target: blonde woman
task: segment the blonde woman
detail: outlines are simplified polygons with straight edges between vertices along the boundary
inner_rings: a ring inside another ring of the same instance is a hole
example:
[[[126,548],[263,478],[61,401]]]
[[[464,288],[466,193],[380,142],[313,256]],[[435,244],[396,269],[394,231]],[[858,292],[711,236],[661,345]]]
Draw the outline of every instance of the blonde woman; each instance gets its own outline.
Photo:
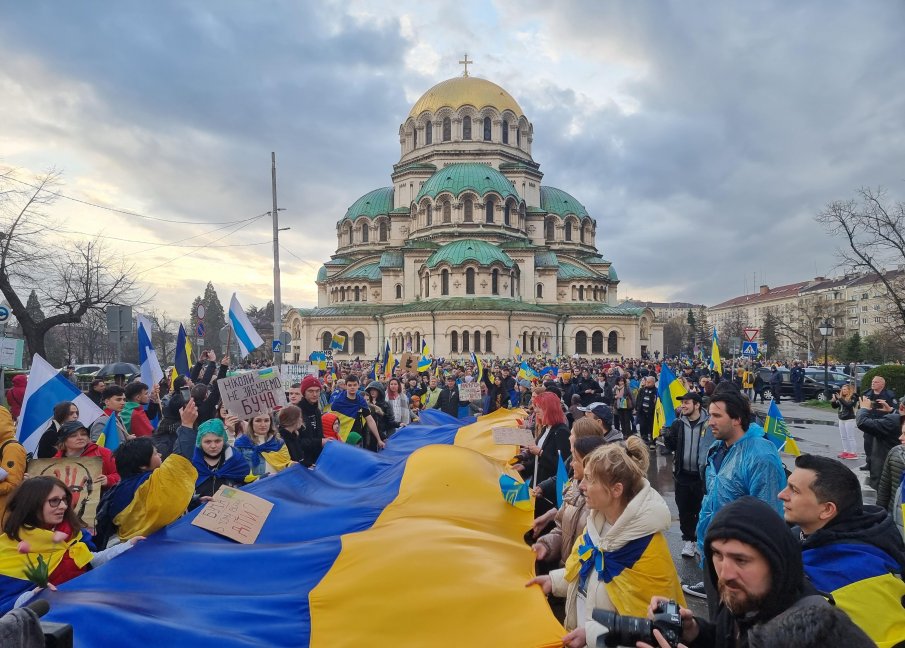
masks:
[[[684,597],[664,533],[671,526],[671,515],[665,502],[645,478],[649,464],[648,449],[640,438],[632,435],[624,444],[606,444],[594,450],[585,460],[581,490],[585,496],[589,512],[584,533],[576,541],[564,568],[551,571],[549,575],[536,577],[528,584],[539,584],[545,593],[566,597],[565,628],[571,631],[562,639],[567,648],[582,648],[595,645],[604,628],[591,619],[593,609],[600,608],[631,616],[646,616],[650,598],[655,595],[669,597],[684,606]]]
[[[857,403],[857,394],[852,384],[844,384],[838,394],[833,394],[831,402],[832,407],[838,410],[838,420],[842,444],[842,452],[838,454],[838,458],[849,460],[858,458],[855,434],[857,429],[855,417],[855,410]]]

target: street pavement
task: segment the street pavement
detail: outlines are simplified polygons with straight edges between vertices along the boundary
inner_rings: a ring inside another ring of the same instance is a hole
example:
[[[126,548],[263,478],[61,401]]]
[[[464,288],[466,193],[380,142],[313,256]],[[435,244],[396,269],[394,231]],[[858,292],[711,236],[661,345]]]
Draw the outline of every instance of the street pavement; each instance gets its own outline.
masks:
[[[841,450],[841,440],[835,411],[808,407],[789,401],[783,401],[779,405],[782,414],[802,453],[814,454],[834,458]],[[673,523],[666,535],[680,579],[685,583],[698,583],[703,577],[697,559],[683,558],[681,554],[682,542],[674,496],[674,484],[672,475],[673,455],[663,456],[658,451],[652,453],[648,479],[668,504],[673,515]],[[867,473],[857,469],[864,463],[863,442],[860,431],[857,435],[859,460],[844,461],[859,478],[865,503],[874,503],[877,494],[866,483]],[[707,617],[706,600],[686,597],[690,608],[697,614]],[[756,404],[754,409],[761,419],[766,415],[770,400],[765,405]],[[783,462],[790,471],[794,468],[794,456],[782,455]]]

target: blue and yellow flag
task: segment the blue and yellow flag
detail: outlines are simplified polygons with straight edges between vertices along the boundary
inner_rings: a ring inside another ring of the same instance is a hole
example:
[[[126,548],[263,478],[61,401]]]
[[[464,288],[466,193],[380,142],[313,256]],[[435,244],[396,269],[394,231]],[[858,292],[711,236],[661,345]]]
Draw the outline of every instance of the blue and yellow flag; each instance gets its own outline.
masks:
[[[528,484],[513,477],[507,474],[501,474],[499,480],[500,489],[506,502],[517,508],[526,511],[534,511],[534,503],[531,498],[530,490]]]
[[[341,350],[344,348],[346,341],[346,336],[338,334],[333,334],[331,342],[331,349],[336,350]]]
[[[179,330],[177,336],[174,363],[174,370],[171,374],[170,387],[172,392],[176,376],[189,376],[192,356],[192,346],[184,327],[180,322]]]
[[[514,357],[517,361],[521,361],[522,357],[522,350],[520,344],[521,343],[517,340],[515,343],[514,350]]]
[[[120,436],[117,424],[116,414],[114,413],[109,416],[102,432],[99,436],[97,441],[97,445],[108,449],[114,451],[119,447],[120,441]]]
[[[799,456],[801,454],[796,442],[792,436],[775,400],[773,400],[770,405],[764,425],[766,436],[777,448],[781,452],[795,456]]]
[[[417,367],[417,372],[425,372],[430,370],[432,362],[431,353],[425,339],[422,339],[421,345],[420,356]]]
[[[558,509],[562,507],[563,496],[568,480],[568,474],[561,454],[557,453],[556,493],[556,505]]]
[[[536,372],[528,365],[527,361],[522,360],[517,376],[517,377],[521,379],[532,380],[536,380],[538,377]]]
[[[678,398],[686,393],[685,389],[667,365],[662,363],[658,384],[658,397],[654,413],[653,438],[659,437],[661,428],[672,424],[676,417],[676,411],[675,406]]]
[[[440,648],[484,645],[491,636],[504,636],[506,645],[533,648],[561,647],[565,631],[553,615],[540,588],[523,586],[534,566],[534,555],[522,540],[533,513],[511,506],[502,498],[499,480],[513,447],[493,444],[491,427],[512,426],[524,412],[502,410],[467,425],[434,409],[422,413],[427,422],[403,427],[390,438],[387,449],[378,454],[341,443],[326,443],[313,471],[296,465],[242,489],[274,503],[253,545],[242,545],[191,524],[203,508],[190,513],[101,568],[86,573],[45,596],[53,600],[48,620],[76,624],[81,646],[120,646],[127,635],[130,644],[231,648],[292,644],[299,647],[354,646],[428,646]],[[216,614],[193,614],[191,623],[184,623],[186,610],[216,610]],[[166,578],[148,579],[148,574],[166,564]]]
[[[477,378],[477,382],[481,383],[483,379],[484,372],[483,368],[483,364],[480,358],[476,356],[475,352],[471,352],[471,359],[476,368],[478,373]]]
[[[722,375],[722,367],[719,346],[718,336],[716,327],[713,328],[712,341],[711,358],[709,364],[710,368]]]
[[[324,354],[322,351],[314,351],[309,356],[309,362],[313,365],[317,367],[321,371],[326,371],[327,365],[325,352]]]

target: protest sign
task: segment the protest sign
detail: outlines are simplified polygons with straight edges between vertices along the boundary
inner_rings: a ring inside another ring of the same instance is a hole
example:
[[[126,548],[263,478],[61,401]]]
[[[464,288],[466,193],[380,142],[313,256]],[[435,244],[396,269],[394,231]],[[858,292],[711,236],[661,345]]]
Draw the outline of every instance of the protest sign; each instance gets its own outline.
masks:
[[[482,398],[481,387],[480,383],[472,382],[470,383],[463,383],[459,384],[459,399],[463,401],[480,401]]]
[[[270,413],[274,408],[285,406],[287,402],[284,385],[279,375],[273,372],[262,375],[251,372],[224,378],[218,381],[223,406],[231,413],[240,418],[246,419],[261,413]]]
[[[253,544],[264,525],[273,507],[273,503],[257,496],[226,486],[222,486],[204,506],[192,522],[193,525],[213,532],[243,544]]]
[[[304,364],[284,364],[280,365],[280,375],[285,387],[289,387],[294,384],[299,383],[308,375],[318,376],[318,367],[309,363]]]
[[[72,494],[72,508],[88,528],[94,528],[97,507],[100,499],[101,486],[97,484],[97,480],[102,474],[102,459],[98,457],[63,457],[65,458],[35,459],[28,462],[27,471],[31,477],[40,476],[54,477],[66,484]]]
[[[529,446],[537,444],[530,430],[522,428],[513,428],[501,427],[499,428],[492,428],[492,432],[494,443],[501,445],[512,445]]]
[[[417,372],[418,363],[420,359],[420,355],[415,354],[408,352],[401,354],[399,368],[400,368],[407,372]]]

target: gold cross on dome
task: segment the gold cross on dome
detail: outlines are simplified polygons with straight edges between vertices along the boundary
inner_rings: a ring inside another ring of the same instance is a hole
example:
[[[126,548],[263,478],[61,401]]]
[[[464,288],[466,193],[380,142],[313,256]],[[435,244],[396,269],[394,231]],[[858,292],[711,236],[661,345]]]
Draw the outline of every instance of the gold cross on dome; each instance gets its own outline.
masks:
[[[467,53],[464,54],[464,60],[460,60],[459,63],[464,65],[464,69],[463,76],[468,78],[468,71],[467,69],[469,64],[473,64],[474,62],[473,60],[469,61]]]

